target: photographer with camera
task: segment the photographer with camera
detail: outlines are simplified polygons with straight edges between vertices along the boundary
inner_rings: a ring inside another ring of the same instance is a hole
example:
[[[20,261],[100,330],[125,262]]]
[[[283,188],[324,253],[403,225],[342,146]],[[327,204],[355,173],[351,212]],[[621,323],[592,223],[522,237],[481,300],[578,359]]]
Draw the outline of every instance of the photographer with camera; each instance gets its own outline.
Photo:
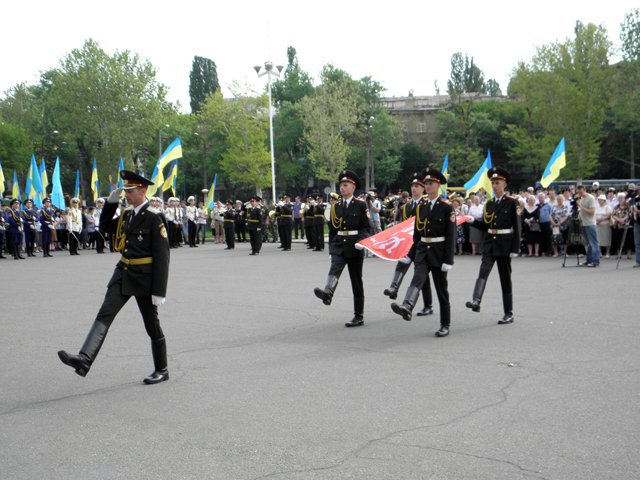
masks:
[[[635,187],[635,191],[629,195],[629,200],[631,208],[632,217],[634,225],[633,224],[633,229],[635,245],[635,263],[633,268],[640,268],[640,185],[629,184],[629,187]]]
[[[580,222],[582,232],[587,240],[586,251],[586,262],[580,265],[587,267],[592,268],[598,267],[600,263],[600,247],[597,236],[596,219],[596,202],[594,196],[586,192],[585,185],[579,184],[576,189],[575,206],[578,212],[578,218]]]
[[[366,195],[365,199],[369,212],[371,230],[371,234],[376,234],[382,231],[380,217],[381,205],[380,200],[378,200],[376,192],[374,190],[370,190]]]

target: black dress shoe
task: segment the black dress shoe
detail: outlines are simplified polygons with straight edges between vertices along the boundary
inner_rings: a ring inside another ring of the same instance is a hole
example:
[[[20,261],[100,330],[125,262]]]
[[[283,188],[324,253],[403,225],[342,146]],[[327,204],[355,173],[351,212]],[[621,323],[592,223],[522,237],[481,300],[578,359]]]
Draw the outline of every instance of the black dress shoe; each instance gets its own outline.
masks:
[[[360,315],[355,315],[353,319],[350,321],[345,323],[345,327],[355,327],[362,326],[364,323],[363,317]]]
[[[411,321],[412,317],[412,314],[410,310],[403,305],[405,304],[399,305],[396,303],[392,303],[391,306],[393,312],[397,314],[402,316],[402,318],[406,321]]]
[[[383,293],[384,295],[389,297],[389,298],[394,300],[398,297],[397,296],[398,291],[393,289],[388,288],[383,291]]]
[[[506,313],[501,320],[500,319],[497,323],[501,325],[505,324],[509,324],[514,322],[514,317],[512,313]]]
[[[441,327],[441,329],[436,332],[435,335],[437,337],[445,337],[449,335],[449,328],[447,327]]]
[[[316,297],[322,300],[323,304],[328,305],[330,305],[332,301],[332,295],[320,288],[314,288],[314,293]]]
[[[169,380],[169,375],[167,369],[160,371],[155,371],[145,378],[143,381],[144,384],[156,384],[165,381]]]
[[[75,373],[83,377],[86,376],[91,366],[90,362],[86,359],[79,355],[71,355],[62,349],[61,351],[58,351],[58,355],[61,361],[65,364],[75,369]]]
[[[466,302],[465,306],[475,312],[480,312],[480,304],[478,301],[474,300],[468,302]]]
[[[422,310],[417,313],[417,316],[423,316],[432,315],[433,313],[433,309],[430,307],[424,307]]]
[[[252,252],[248,255],[256,255],[256,253],[254,252]]]

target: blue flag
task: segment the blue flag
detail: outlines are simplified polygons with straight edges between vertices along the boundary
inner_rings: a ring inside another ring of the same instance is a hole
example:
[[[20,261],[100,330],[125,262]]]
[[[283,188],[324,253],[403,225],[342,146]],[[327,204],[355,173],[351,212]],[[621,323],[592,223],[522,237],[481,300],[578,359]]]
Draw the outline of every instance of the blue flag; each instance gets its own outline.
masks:
[[[81,171],[77,170],[75,186],[74,192],[74,196],[75,198],[79,198],[80,192],[80,172]]]
[[[66,207],[64,196],[61,184],[60,171],[60,162],[59,157],[57,157],[54,169],[52,176],[52,189],[51,200],[53,205],[60,210],[65,211]]]

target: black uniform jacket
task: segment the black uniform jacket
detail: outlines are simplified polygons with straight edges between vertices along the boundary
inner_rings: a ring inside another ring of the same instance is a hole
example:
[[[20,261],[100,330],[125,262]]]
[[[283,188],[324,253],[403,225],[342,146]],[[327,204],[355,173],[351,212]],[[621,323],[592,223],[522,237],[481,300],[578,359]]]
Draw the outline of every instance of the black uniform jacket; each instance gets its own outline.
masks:
[[[259,206],[250,207],[247,213],[247,230],[260,230],[262,226],[262,212]]]
[[[131,219],[134,212],[132,208],[125,209],[118,218],[112,219],[119,204],[107,202],[101,216],[100,228],[106,233],[115,235],[115,248],[122,246],[121,254],[123,259],[117,265],[108,287],[120,280],[122,286],[121,293],[128,296],[142,296],[155,295],[161,297],[166,297],[168,279],[170,254],[166,227],[161,217],[146,205]],[[148,259],[152,262],[135,265],[125,263],[133,259]],[[118,226],[121,225],[121,232],[124,236],[124,243],[119,243]]]
[[[501,256],[510,256],[511,253],[518,253],[520,246],[520,224],[517,211],[518,201],[512,197],[504,195],[499,203],[494,199],[488,200],[485,204],[482,220],[475,220],[471,225],[486,232],[483,242],[483,255],[487,255],[496,257]],[[495,230],[508,230],[511,229],[511,233],[499,233]]]
[[[290,203],[284,203],[281,208],[279,221],[280,225],[291,225],[293,222],[293,205]]]
[[[425,196],[418,205],[415,212],[414,242],[408,256],[417,263],[424,262],[431,267],[440,267],[443,263],[453,265],[454,260],[456,236],[457,232],[455,211],[451,205],[440,197],[436,199],[429,213],[428,210],[428,201]],[[431,243],[424,242],[421,238],[438,238],[443,236],[445,241],[438,241]]]
[[[348,207],[346,207],[344,200],[340,199],[337,203],[332,206],[329,227],[329,233],[330,241],[329,250],[331,255],[342,255],[347,258],[352,257],[364,256],[364,251],[355,248],[356,243],[370,235],[370,226],[367,206],[364,201],[352,197]],[[337,232],[353,233],[342,235]]]

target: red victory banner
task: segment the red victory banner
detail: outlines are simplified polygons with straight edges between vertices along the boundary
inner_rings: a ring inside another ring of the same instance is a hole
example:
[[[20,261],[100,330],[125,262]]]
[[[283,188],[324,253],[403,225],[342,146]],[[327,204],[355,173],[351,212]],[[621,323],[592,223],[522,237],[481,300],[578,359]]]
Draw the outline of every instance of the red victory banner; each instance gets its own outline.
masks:
[[[397,261],[407,255],[413,243],[413,236],[415,219],[412,217],[405,221],[388,228],[386,230],[362,240],[357,243],[384,260]],[[462,215],[456,218],[456,223],[458,226],[463,223],[473,221],[473,217],[466,215]]]
[[[377,256],[385,260],[396,261],[406,256],[410,249],[413,243],[414,221],[414,216],[405,221],[388,228],[377,234],[362,240],[358,243]]]

